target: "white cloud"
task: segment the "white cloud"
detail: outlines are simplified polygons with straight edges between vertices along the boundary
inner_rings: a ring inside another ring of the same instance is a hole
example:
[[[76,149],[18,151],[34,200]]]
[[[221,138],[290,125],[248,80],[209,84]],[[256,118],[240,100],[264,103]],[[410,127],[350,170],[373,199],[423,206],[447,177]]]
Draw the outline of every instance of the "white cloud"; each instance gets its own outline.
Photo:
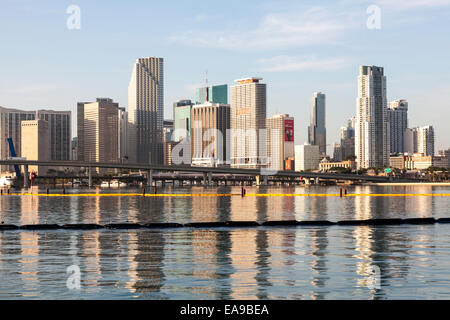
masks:
[[[313,7],[305,11],[298,13],[274,13],[265,15],[260,23],[256,28],[245,30],[213,31],[188,31],[180,35],[170,37],[169,40],[173,42],[179,42],[188,45],[203,47],[219,48],[233,50],[260,49],[269,49],[294,46],[319,44],[335,42],[338,36],[351,27],[356,25],[355,21],[352,17],[351,12],[347,10],[339,13],[322,7]],[[365,19],[361,19],[360,24],[365,23]]]
[[[345,57],[329,58],[324,58],[320,59],[314,56],[277,56],[272,58],[260,59],[257,61],[260,66],[261,64],[261,71],[268,72],[283,72],[305,70],[311,69],[316,70],[334,70],[339,69],[350,63],[350,59]]]

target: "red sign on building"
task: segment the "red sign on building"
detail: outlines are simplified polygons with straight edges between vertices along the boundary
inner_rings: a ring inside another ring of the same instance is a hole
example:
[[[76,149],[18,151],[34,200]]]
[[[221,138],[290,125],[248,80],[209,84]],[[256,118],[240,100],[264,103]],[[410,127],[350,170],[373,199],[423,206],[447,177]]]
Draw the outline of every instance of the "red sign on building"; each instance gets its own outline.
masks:
[[[285,135],[284,141],[287,142],[293,142],[294,140],[294,120],[292,119],[287,119],[284,121]]]

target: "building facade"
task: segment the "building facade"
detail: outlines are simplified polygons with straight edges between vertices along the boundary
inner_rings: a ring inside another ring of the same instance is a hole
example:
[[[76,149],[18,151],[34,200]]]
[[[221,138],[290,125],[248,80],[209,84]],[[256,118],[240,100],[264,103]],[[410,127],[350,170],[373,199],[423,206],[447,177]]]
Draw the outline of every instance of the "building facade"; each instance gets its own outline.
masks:
[[[278,114],[266,119],[266,134],[267,144],[266,146],[268,162],[266,167],[276,171],[287,170],[286,166],[286,160],[294,160],[295,155],[294,152],[294,118],[289,116],[288,114]]]
[[[134,66],[128,89],[128,122],[129,126],[128,135],[128,155],[130,163],[163,164],[163,146],[162,139],[164,107],[164,77],[163,58],[147,57],[149,58],[138,58]]]
[[[59,161],[67,161],[71,159],[71,151],[72,129],[72,124],[71,111],[38,110],[36,113],[36,119],[40,119],[48,122],[48,133],[50,149],[50,160]]]
[[[191,139],[192,161],[192,165],[214,167],[227,165],[227,155],[229,147],[229,141],[227,141],[227,133],[230,128],[230,105],[217,103],[206,102],[206,103],[194,106],[191,111],[192,126],[191,131],[192,134]]]
[[[96,102],[88,103],[84,105],[84,161],[91,162],[119,162],[120,158],[119,109],[118,103],[114,103],[112,99],[104,98],[98,98]],[[105,173],[115,172],[109,169],[99,169],[98,172]]]
[[[319,145],[319,151],[323,157],[326,155],[326,97],[324,93],[318,92],[314,92],[313,96],[311,99],[310,106],[311,110],[310,117],[310,125],[308,128],[308,143],[312,145]]]
[[[231,134],[230,138],[231,144],[231,166],[238,168],[260,168],[266,166],[266,137],[264,133],[266,126],[266,84],[260,83],[262,79],[253,77],[235,80],[237,84],[231,87]]]
[[[38,119],[36,120],[25,120],[21,122],[21,156],[26,158],[27,160],[46,161],[51,160],[51,146],[48,142],[52,139],[49,136],[49,123],[45,120]],[[34,172],[38,175],[45,175],[47,172],[47,167],[41,166],[29,166],[29,172]]]
[[[408,128],[405,130],[404,139],[404,153],[420,153],[429,156],[434,155],[435,152],[434,147],[435,138],[433,126],[423,126],[425,127]]]
[[[208,86],[196,89],[195,96],[195,104],[203,104],[207,102],[224,104],[228,104],[228,87],[225,83],[224,85],[220,85]]]
[[[358,168],[385,167],[389,165],[389,155],[390,143],[387,116],[386,83],[386,79],[383,67],[371,66],[361,66],[358,82],[357,115],[355,133],[355,150],[357,165]]]
[[[401,100],[390,101],[389,107],[387,111],[389,125],[390,145],[390,153],[392,154],[405,152],[404,143],[404,136],[405,132],[408,127],[408,101],[401,99]]]
[[[295,171],[315,170],[319,169],[320,157],[320,150],[318,145],[303,144],[305,145],[295,145]]]

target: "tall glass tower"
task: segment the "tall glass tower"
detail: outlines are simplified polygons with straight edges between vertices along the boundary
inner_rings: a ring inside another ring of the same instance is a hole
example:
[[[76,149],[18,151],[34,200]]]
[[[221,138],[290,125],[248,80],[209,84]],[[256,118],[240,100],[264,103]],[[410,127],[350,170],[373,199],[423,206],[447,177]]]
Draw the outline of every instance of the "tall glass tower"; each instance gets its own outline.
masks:
[[[308,128],[308,141],[310,145],[319,145],[319,153],[322,155],[326,155],[326,124],[325,120],[326,104],[325,94],[318,92],[314,92],[313,96],[311,100],[311,116],[310,125]]]

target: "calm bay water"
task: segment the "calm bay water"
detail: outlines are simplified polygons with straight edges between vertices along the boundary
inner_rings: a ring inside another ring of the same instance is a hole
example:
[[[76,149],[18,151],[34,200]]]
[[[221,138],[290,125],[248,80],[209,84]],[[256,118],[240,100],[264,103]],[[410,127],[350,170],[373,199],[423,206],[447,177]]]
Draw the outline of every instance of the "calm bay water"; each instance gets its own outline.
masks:
[[[289,228],[188,229],[148,230],[52,231],[0,231],[0,298],[53,299],[122,299],[134,298],[155,299],[396,299],[438,298],[450,299],[450,224],[433,225],[297,227]],[[428,217],[450,217],[450,197],[411,196],[401,197],[243,197],[238,196],[218,197],[63,197],[4,196],[0,198],[1,221],[19,225],[37,223],[56,223],[165,222],[220,221],[235,220],[314,220],[325,219],[333,221],[350,219]],[[450,193],[450,187],[390,187],[356,186],[347,188],[349,193]],[[247,193],[339,193],[339,187],[287,187],[247,188]],[[163,193],[240,193],[240,187],[194,188],[159,189]],[[66,284],[68,276],[65,269],[73,264],[79,266],[81,273],[81,289],[69,290]],[[371,289],[370,283],[374,267],[380,271],[379,289]],[[137,191],[128,189],[116,190],[102,190],[102,193]],[[68,193],[81,191],[66,189]]]

